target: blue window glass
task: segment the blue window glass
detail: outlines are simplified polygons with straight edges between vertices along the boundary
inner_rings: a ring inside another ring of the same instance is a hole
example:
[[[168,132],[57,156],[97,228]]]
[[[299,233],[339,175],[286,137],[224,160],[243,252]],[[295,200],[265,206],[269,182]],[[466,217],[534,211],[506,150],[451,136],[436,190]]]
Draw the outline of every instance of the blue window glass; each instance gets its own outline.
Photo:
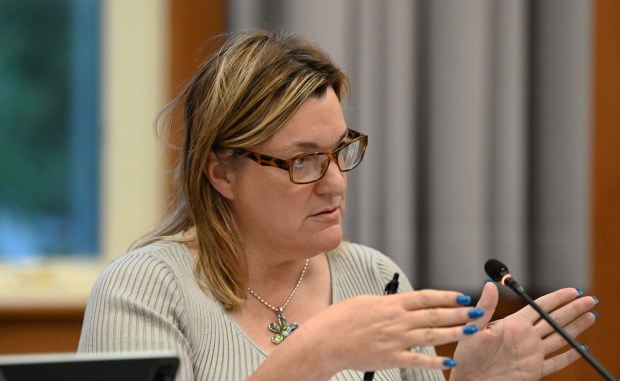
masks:
[[[0,260],[63,255],[92,255],[98,252],[99,213],[99,142],[100,126],[99,103],[99,73],[100,37],[99,2],[94,0],[0,0]]]

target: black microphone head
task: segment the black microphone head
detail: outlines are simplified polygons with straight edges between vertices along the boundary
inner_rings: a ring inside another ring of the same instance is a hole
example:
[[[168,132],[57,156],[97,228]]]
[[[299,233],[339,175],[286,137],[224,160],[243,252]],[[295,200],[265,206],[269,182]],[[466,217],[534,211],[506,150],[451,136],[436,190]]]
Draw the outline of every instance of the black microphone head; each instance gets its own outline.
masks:
[[[485,271],[489,277],[493,279],[496,282],[501,282],[503,277],[507,274],[509,274],[508,268],[501,262],[495,259],[490,259],[484,264]]]

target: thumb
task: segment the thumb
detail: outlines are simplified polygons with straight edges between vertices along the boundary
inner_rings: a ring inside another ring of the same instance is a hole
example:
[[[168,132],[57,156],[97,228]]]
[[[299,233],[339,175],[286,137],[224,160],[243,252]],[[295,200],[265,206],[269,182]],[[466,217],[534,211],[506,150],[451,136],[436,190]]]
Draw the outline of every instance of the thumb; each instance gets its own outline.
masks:
[[[499,296],[499,292],[497,286],[494,282],[487,282],[484,286],[481,296],[477,304],[477,307],[484,309],[485,313],[483,317],[471,322],[476,324],[480,331],[490,322],[492,318],[498,303]]]

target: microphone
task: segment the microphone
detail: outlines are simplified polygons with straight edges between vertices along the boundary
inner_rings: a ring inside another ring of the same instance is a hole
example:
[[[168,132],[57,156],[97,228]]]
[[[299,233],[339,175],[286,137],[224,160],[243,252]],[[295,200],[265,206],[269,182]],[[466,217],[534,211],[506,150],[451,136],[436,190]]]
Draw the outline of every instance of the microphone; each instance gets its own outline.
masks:
[[[485,271],[490,278],[497,282],[510,288],[523,299],[533,308],[539,313],[541,317],[545,320],[573,347],[608,381],[616,381],[614,377],[588,352],[573,338],[545,311],[527,295],[522,286],[513,278],[508,269],[503,263],[495,259],[490,259],[484,265]]]

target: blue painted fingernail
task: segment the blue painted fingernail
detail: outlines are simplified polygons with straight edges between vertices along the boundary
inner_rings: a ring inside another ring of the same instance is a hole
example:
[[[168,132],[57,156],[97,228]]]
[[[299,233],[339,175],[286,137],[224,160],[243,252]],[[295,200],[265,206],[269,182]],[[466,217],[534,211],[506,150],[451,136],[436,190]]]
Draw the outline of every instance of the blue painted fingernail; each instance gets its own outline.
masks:
[[[586,344],[582,344],[581,347],[582,347],[584,351],[589,352],[589,348]]]
[[[577,296],[578,298],[582,296],[583,296],[584,293],[582,289],[580,288],[576,288],[576,289],[578,292],[578,296]]]
[[[490,282],[494,282],[492,278],[487,278],[484,283],[485,284]]]
[[[592,296],[593,300],[594,298],[595,304],[595,305],[599,304],[599,300],[596,296]]]
[[[467,305],[471,304],[471,297],[468,295],[460,295],[456,297],[456,300],[457,304],[462,305]]]
[[[597,320],[599,317],[598,311],[597,313],[595,310],[594,310],[589,311],[594,315]]]
[[[474,334],[478,332],[478,328],[476,325],[472,324],[473,325],[468,325],[463,328],[463,333],[466,335],[470,335]]]
[[[444,367],[453,368],[457,366],[457,361],[453,359],[445,359],[443,362]]]
[[[484,309],[480,308],[473,308],[469,310],[468,315],[470,318],[475,319],[479,318],[483,316],[484,316]]]

